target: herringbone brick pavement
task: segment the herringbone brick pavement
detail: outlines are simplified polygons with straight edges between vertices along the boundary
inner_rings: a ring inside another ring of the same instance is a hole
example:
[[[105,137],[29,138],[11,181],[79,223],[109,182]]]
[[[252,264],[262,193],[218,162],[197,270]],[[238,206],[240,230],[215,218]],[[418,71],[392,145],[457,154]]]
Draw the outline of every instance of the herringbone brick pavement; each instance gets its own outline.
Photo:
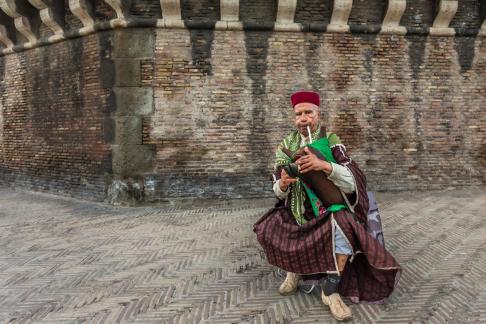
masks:
[[[317,294],[307,295],[301,292],[289,297],[279,296],[277,289],[282,279],[276,269],[267,264],[252,231],[252,224],[272,205],[270,200],[239,201],[202,206],[183,204],[167,207],[119,208],[101,204],[28,192],[0,190],[0,322],[11,323],[246,323],[290,323],[335,322]],[[395,293],[382,305],[368,304],[351,305],[356,323],[486,323],[486,192],[483,188],[437,192],[391,193],[377,195],[384,223],[386,244],[405,269]]]

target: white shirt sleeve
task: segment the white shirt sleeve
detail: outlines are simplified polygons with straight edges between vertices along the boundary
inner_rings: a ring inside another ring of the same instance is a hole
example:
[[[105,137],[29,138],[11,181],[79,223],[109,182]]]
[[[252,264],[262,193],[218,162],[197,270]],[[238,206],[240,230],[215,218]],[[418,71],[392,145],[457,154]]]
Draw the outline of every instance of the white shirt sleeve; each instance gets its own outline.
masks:
[[[289,193],[289,188],[287,188],[287,191],[282,191],[280,188],[280,184],[279,186],[280,180],[278,180],[274,182],[273,187],[274,192],[278,199],[285,200],[287,197]]]
[[[333,183],[345,193],[348,194],[353,193],[356,189],[355,182],[353,177],[350,171],[345,167],[335,163],[331,162],[332,170],[328,177]]]

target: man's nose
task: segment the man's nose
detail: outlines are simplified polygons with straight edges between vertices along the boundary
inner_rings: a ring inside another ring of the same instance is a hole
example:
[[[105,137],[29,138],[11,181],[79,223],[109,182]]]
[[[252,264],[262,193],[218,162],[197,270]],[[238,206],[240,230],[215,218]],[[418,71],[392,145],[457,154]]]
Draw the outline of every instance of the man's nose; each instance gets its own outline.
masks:
[[[305,115],[301,115],[303,116],[300,116],[300,121],[303,122],[307,122],[308,118],[309,117]]]

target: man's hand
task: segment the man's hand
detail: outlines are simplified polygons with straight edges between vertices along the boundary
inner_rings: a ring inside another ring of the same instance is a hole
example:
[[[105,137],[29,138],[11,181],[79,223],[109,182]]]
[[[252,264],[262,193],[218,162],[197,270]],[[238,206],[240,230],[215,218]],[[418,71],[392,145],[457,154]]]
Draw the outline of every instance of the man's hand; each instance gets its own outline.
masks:
[[[302,173],[306,173],[313,170],[316,171],[322,171],[329,175],[332,171],[332,166],[329,162],[319,159],[316,155],[312,153],[308,147],[303,148],[307,154],[298,159],[296,162],[299,166],[300,172]]]
[[[284,169],[282,169],[281,173],[281,177],[279,181],[280,190],[284,192],[287,191],[289,185],[297,181],[297,179],[293,178],[290,177]]]

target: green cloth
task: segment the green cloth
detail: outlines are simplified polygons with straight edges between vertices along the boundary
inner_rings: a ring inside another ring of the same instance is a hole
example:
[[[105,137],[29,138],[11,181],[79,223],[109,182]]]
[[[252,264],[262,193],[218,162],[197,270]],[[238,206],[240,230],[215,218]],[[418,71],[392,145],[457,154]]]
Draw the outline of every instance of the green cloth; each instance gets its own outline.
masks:
[[[320,138],[316,140],[311,144],[307,144],[306,146],[310,147],[320,152],[324,156],[326,161],[336,163],[336,161],[333,155],[331,150],[329,140],[326,138]]]
[[[327,162],[331,162],[336,163],[335,159],[330,148],[329,141],[327,138],[321,138],[305,146],[311,147],[316,150],[320,152],[324,157]],[[310,200],[315,216],[318,217],[319,215],[319,208],[322,204],[321,202],[314,192],[304,183],[303,184],[306,192]],[[342,204],[333,204],[326,209],[332,211],[330,212],[335,212],[346,208],[346,206]]]
[[[290,207],[294,217],[299,224],[307,222],[303,216],[303,203],[305,199],[305,195],[312,191],[308,188],[305,188],[303,183],[300,179],[291,185],[290,189],[292,193],[290,201]],[[291,163],[291,159],[286,154],[282,152],[282,148],[286,148],[293,152],[297,151],[300,147],[301,137],[299,131],[294,131],[286,137],[285,137],[278,147],[276,153],[275,168]],[[317,139],[313,144],[317,144],[317,149],[323,148],[325,157],[331,156],[335,163],[330,147],[341,143],[339,137],[333,133],[327,133],[325,138],[327,142],[327,150],[319,140],[320,130],[320,126],[316,131],[312,133],[312,138]],[[316,213],[315,205],[318,200],[317,196],[317,200],[313,204],[311,198],[311,204],[313,205],[314,213]],[[332,212],[337,211],[336,208],[343,208],[330,206]],[[316,216],[318,216],[318,207],[317,212]]]

